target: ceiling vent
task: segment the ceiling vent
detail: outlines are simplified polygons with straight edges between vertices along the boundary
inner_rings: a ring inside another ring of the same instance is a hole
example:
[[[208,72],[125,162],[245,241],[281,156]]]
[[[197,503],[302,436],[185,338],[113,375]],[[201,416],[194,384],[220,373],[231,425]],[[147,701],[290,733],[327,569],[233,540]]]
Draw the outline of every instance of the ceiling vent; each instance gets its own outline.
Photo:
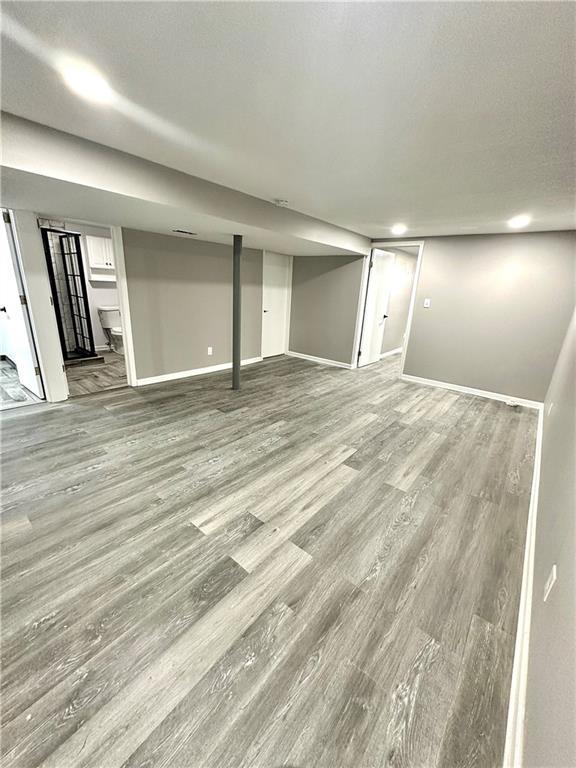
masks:
[[[191,236],[197,236],[197,233],[186,230],[180,229],[173,229],[172,231],[176,233],[183,234]]]
[[[288,207],[289,203],[289,201],[285,199],[277,198],[276,197],[273,201],[276,206],[281,207]]]

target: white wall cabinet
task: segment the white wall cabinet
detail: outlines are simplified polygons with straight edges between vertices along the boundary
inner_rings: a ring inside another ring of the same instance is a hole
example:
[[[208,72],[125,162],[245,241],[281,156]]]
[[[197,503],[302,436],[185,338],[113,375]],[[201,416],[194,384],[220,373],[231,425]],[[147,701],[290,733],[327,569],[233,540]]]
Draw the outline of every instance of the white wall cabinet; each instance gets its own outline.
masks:
[[[115,281],[115,271],[114,256],[111,238],[86,235],[85,240],[86,252],[89,270],[89,279],[103,281]]]

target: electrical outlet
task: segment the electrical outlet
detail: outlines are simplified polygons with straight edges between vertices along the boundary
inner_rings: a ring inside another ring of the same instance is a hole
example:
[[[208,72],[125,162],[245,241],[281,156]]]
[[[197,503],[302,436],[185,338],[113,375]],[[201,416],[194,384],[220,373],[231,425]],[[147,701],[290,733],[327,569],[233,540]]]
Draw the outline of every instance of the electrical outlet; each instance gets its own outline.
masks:
[[[208,356],[212,356],[213,354],[213,348],[212,346],[208,346],[207,351]]]
[[[424,308],[430,308],[431,304],[431,299],[429,298],[425,298],[424,301],[424,305],[423,303]]]
[[[549,575],[545,585],[544,591],[544,595],[543,599],[545,603],[557,579],[557,568],[556,564],[553,564],[552,568]]]

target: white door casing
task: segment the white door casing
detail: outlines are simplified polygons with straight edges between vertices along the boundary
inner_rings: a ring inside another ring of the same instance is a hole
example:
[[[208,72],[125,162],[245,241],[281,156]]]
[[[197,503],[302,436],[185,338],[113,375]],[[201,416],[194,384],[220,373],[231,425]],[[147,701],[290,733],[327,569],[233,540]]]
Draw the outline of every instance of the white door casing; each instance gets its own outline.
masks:
[[[287,353],[288,343],[292,272],[292,257],[267,251],[263,252],[262,335],[262,357],[268,357]]]
[[[13,237],[11,221],[2,222],[0,237],[2,287],[0,302],[5,309],[2,315],[2,333],[6,335],[6,349],[2,350],[3,354],[7,354],[16,366],[19,380],[22,385],[40,399],[44,399],[44,391],[37,358],[33,335],[27,308],[27,301],[20,272],[20,267]]]
[[[363,325],[360,346],[361,352],[357,366],[361,367],[378,361],[380,356],[393,277],[395,258],[394,253],[375,249],[372,255],[372,264],[369,275]]]

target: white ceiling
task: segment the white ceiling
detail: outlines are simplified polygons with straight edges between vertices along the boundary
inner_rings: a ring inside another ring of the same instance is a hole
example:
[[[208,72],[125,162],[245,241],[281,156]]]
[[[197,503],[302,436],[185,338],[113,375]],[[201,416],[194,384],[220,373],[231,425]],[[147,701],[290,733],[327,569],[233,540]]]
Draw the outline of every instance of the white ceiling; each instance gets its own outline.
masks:
[[[294,209],[373,237],[389,236],[388,227],[398,220],[409,225],[408,236],[506,231],[505,219],[524,210],[533,214],[533,231],[575,227],[575,4],[558,2],[293,3],[145,2],[3,2],[3,11],[38,37],[39,53],[63,49],[83,56],[103,71],[113,87],[134,105],[132,117],[83,102],[70,93],[47,62],[5,39],[2,52],[2,108],[10,112],[266,199],[287,198]]]

